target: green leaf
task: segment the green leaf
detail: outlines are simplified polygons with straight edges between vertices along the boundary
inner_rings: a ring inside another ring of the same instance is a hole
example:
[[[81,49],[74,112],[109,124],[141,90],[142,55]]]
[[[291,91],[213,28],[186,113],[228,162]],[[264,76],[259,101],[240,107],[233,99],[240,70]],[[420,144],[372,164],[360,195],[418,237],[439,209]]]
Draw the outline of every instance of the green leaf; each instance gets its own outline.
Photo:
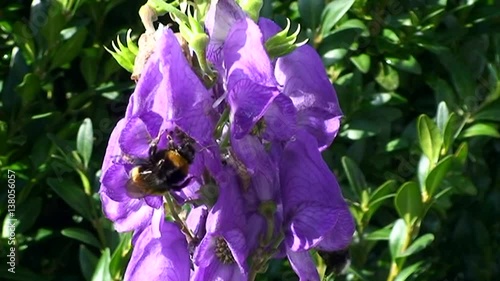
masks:
[[[350,185],[354,192],[354,193],[358,195],[358,197],[361,196],[362,190],[366,188],[367,184],[365,178],[363,174],[355,162],[345,155],[341,160],[342,162],[343,167],[345,171]]]
[[[92,217],[90,213],[91,207],[89,204],[89,201],[86,194],[75,184],[67,179],[48,178],[47,183],[56,193],[60,197],[72,208],[85,218],[91,220]]]
[[[342,60],[348,52],[348,50],[346,49],[335,49],[327,52],[322,56],[322,59],[325,66],[330,66]]]
[[[416,182],[405,182],[398,191],[395,198],[395,206],[398,213],[401,218],[403,218],[407,225],[411,225],[422,215],[423,211],[423,204],[419,186]]]
[[[432,88],[436,97],[436,100],[440,101],[442,100],[446,102],[447,106],[451,107],[452,108],[457,107],[457,98],[455,93],[452,88],[447,81],[444,80],[440,78],[433,76],[431,76],[426,79],[426,83]]]
[[[467,142],[462,142],[456,150],[454,155],[455,155],[456,160],[462,167],[465,166],[468,154],[468,146]]]
[[[93,128],[91,120],[92,119],[86,118],[81,125],[78,132],[77,136],[76,145],[78,153],[82,156],[83,160],[84,167],[87,168],[92,154],[93,144]]]
[[[82,242],[97,247],[95,248],[100,248],[100,244],[99,242],[92,233],[84,229],[80,228],[66,228],[61,231],[62,235],[71,238],[78,240]]]
[[[56,48],[60,43],[61,39],[61,35],[60,33],[66,24],[66,19],[64,13],[58,5],[50,5],[49,11],[41,11],[35,16],[31,17],[33,21],[31,24],[35,26],[40,26],[40,23],[45,22],[41,30],[41,32],[47,44],[46,48],[52,50]]]
[[[356,42],[362,31],[361,29],[356,27],[352,28],[347,28],[335,30],[322,40],[317,50],[319,54],[325,54],[332,50],[337,49],[350,49],[352,44]]]
[[[361,55],[349,57],[351,61],[362,73],[366,73],[368,72],[370,68],[371,60],[370,56],[366,54],[359,54]]]
[[[406,257],[414,254],[424,249],[434,241],[434,235],[429,233],[422,236],[417,239],[401,254],[397,257]]]
[[[396,138],[396,139],[390,141],[386,144],[385,149],[386,152],[390,152],[407,148],[409,145],[409,143],[407,139],[400,138]]]
[[[118,246],[115,250],[112,256],[110,263],[109,270],[110,268],[110,273],[114,280],[121,280],[123,276],[125,270],[130,258],[132,251],[131,241],[132,237],[132,232],[127,233],[120,235],[120,242]]]
[[[390,180],[388,181],[387,181],[376,189],[373,193],[371,193],[369,200],[368,210],[366,214],[368,221],[378,209],[384,201],[395,196],[392,192],[396,187],[396,183],[394,180]]]
[[[389,247],[391,255],[391,259],[394,261],[401,252],[406,242],[407,233],[408,229],[406,224],[404,220],[402,219],[398,219],[394,225],[391,231],[389,238]]]
[[[417,124],[419,140],[420,145],[424,153],[432,163],[436,163],[439,158],[441,148],[443,141],[442,136],[438,128],[432,119],[425,115],[421,115],[418,119]]]
[[[25,24],[20,21],[16,21],[13,25],[13,29],[11,34],[16,44],[20,49],[28,65],[32,64],[35,59],[36,53],[35,43],[33,39],[34,37],[29,27]]]
[[[395,70],[390,66],[380,63],[379,66],[375,79],[378,84],[384,88],[389,91],[393,91],[397,89],[399,86],[399,75],[397,71]]]
[[[448,155],[439,162],[429,173],[425,182],[426,190],[429,197],[432,197],[435,193],[437,189],[441,184],[444,178],[450,169],[453,160],[453,156],[452,155]]]
[[[102,255],[98,262],[95,270],[91,280],[94,281],[112,281],[112,277],[111,277],[109,269],[110,259],[110,252],[109,248],[106,248],[102,253]]]
[[[344,15],[351,7],[355,1],[353,0],[334,0],[328,4],[323,11],[321,18],[321,33],[323,37],[327,37],[326,36],[334,26]]]
[[[298,7],[301,18],[301,21],[304,26],[313,30],[314,31],[319,24],[320,20],[321,14],[325,6],[325,0],[298,0]]]
[[[466,63],[458,56],[454,54],[448,49],[444,48],[445,49],[431,50],[430,51],[435,53],[437,57],[441,63],[447,70],[451,78],[451,80],[456,91],[462,99],[464,99],[475,94],[475,83],[473,79],[473,75],[467,66],[465,68]]]
[[[439,129],[442,135],[443,134],[444,136],[444,130],[445,132],[446,125],[449,119],[449,111],[447,106],[445,102],[439,102],[436,116],[436,122]]]
[[[96,80],[98,72],[96,68],[100,63],[99,59],[101,53],[95,48],[88,48],[84,50],[82,56],[81,54],[80,70],[86,82],[88,87],[95,87]]]
[[[416,271],[420,269],[424,263],[425,262],[421,261],[406,267],[400,271],[400,272],[394,280],[395,281],[404,281],[409,277],[415,274]]]
[[[497,99],[481,109],[480,111],[473,116],[473,119],[476,120],[489,121],[493,121],[500,122],[500,99]]]
[[[391,232],[392,232],[392,228],[385,227],[380,229],[379,229],[372,232],[366,235],[364,239],[367,240],[374,241],[385,240],[383,241],[389,240]]]
[[[500,134],[497,129],[493,125],[482,123],[477,123],[479,124],[475,124],[468,128],[460,134],[461,139],[462,138],[466,138],[478,136],[487,136],[491,137],[498,138],[500,137]]]
[[[52,60],[51,69],[59,67],[71,62],[79,55],[86,38],[87,38],[87,30],[81,26],[76,32],[73,36],[62,44],[55,52]]]
[[[41,82],[38,76],[32,73],[29,73],[24,76],[22,83],[17,86],[16,89],[17,93],[21,96],[22,100],[23,106],[27,106],[36,99],[36,98],[42,89],[41,88]]]
[[[453,112],[449,115],[449,117],[445,126],[443,137],[443,143],[444,153],[447,153],[451,148],[455,139],[458,134],[459,130],[461,130],[461,126],[460,128],[461,123],[458,116]]]
[[[400,70],[416,74],[421,74],[421,67],[417,60],[412,56],[410,55],[407,59],[402,59],[394,57],[387,57],[385,60],[386,63]]]
[[[81,270],[84,277],[86,281],[90,281],[92,277],[92,275],[95,269],[98,262],[98,258],[90,251],[83,245],[80,245],[79,252],[79,261]]]
[[[472,181],[468,178],[461,174],[455,174],[448,177],[447,176],[446,182],[452,187],[454,192],[458,194],[461,194],[473,196],[477,195],[477,188]]]
[[[382,32],[382,37],[388,42],[394,44],[399,44],[401,40],[400,39],[395,32],[390,29],[384,28]]]
[[[29,198],[21,204],[16,210],[16,218],[19,223],[15,230],[19,233],[23,233],[30,229],[34,225],[36,221],[39,216],[42,209],[42,199],[39,197],[32,197],[34,198]]]

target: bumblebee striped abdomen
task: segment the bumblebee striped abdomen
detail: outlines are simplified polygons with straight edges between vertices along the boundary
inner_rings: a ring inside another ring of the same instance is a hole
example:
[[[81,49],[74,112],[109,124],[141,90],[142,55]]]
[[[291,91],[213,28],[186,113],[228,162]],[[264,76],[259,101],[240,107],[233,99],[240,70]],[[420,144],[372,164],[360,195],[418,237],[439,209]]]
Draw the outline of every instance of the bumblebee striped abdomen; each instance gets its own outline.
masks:
[[[184,143],[181,145],[176,145],[171,142],[168,149],[156,150],[155,146],[151,147],[149,159],[139,159],[140,165],[134,167],[130,172],[130,177],[127,183],[127,190],[130,197],[137,198],[141,198],[147,195],[161,195],[171,190],[180,190],[189,184],[191,178],[188,178],[190,164],[193,162],[194,154],[194,149],[189,142]]]

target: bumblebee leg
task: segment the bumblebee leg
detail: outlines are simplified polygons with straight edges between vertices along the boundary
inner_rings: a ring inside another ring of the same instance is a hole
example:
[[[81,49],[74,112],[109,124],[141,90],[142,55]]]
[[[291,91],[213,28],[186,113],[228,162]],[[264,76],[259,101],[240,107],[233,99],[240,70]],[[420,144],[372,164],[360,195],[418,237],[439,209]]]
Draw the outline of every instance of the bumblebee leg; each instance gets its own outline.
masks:
[[[176,190],[180,190],[189,185],[194,178],[195,177],[191,176],[187,178],[182,182],[178,184],[174,185],[171,186],[172,189]]]
[[[157,143],[158,143],[155,138],[150,144],[149,149],[149,155],[152,156],[155,154],[156,154],[157,150]]]

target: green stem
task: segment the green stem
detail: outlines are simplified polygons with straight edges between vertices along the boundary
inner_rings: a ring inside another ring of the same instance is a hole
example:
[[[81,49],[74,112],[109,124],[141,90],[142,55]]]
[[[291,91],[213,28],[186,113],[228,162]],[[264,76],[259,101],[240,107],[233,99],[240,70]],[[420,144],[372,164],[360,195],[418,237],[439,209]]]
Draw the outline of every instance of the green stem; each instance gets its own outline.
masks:
[[[182,232],[186,235],[188,242],[194,240],[194,237],[184,222],[178,215],[175,209],[175,205],[169,193],[165,196],[164,197],[166,198],[166,202],[170,213],[174,220],[180,227]]]
[[[166,13],[171,13],[181,21],[187,23],[188,21],[188,17],[178,9],[172,5],[167,3],[162,0],[148,0],[147,5],[151,6],[156,12],[159,15],[163,15]]]

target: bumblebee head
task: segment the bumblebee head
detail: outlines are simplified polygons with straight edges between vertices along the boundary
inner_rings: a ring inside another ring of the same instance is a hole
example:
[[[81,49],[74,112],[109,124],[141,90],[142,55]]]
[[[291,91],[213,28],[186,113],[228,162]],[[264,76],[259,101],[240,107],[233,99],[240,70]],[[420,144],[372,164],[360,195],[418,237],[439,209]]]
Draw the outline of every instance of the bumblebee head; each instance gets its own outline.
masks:
[[[195,150],[191,143],[183,143],[183,144],[179,146],[178,151],[179,154],[190,164],[192,163],[195,155]]]

